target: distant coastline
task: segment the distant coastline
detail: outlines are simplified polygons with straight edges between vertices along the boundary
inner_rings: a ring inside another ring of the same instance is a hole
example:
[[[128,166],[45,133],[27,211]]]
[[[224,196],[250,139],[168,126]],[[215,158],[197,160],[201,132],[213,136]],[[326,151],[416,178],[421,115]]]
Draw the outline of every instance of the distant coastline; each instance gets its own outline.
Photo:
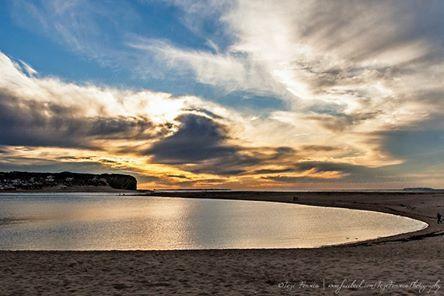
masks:
[[[0,192],[88,192],[101,192],[132,191],[137,190],[137,180],[133,176],[121,174],[90,174],[66,172],[56,173],[21,172],[15,171],[13,172],[0,172]]]
[[[408,191],[423,192],[436,191],[440,191],[440,189],[436,189],[427,187],[413,187],[409,188],[404,188],[403,191]]]

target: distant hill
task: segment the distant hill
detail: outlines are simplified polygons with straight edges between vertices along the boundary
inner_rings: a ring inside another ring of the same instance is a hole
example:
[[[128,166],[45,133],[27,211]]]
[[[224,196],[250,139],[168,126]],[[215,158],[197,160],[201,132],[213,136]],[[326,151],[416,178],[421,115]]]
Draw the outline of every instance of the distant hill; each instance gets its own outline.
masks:
[[[56,173],[13,172],[0,172],[0,191],[75,191],[79,191],[83,190],[88,191],[126,190],[137,190],[137,181],[133,176],[120,174],[90,174],[66,172]]]
[[[404,188],[403,191],[438,191],[437,189],[425,187],[414,187],[410,188]]]

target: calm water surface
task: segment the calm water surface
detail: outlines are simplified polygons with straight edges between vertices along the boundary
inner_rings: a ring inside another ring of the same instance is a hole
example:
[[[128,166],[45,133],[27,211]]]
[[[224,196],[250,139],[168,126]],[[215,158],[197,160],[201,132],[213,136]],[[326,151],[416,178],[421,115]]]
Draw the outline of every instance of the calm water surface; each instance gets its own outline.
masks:
[[[426,223],[408,218],[386,214],[364,211],[265,202],[218,200],[189,199],[137,196],[120,196],[116,194],[102,193],[31,193],[26,194],[0,194],[0,250],[147,250],[229,248],[264,248],[315,247],[363,240],[418,230],[427,227]]]

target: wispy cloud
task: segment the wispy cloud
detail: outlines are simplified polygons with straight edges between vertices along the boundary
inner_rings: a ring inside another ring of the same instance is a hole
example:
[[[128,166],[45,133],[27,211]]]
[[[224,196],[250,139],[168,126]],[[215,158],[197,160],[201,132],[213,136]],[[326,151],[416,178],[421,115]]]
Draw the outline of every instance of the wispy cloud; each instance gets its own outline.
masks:
[[[182,49],[175,47],[168,42],[157,40],[139,38],[128,44],[130,47],[141,50],[148,56],[153,56],[164,63],[169,69],[173,69],[180,72],[175,75],[187,75],[192,74],[201,83],[218,86],[223,91],[228,92],[241,90],[253,92],[257,94],[274,94],[283,89],[281,85],[277,83],[262,70],[259,64],[255,64],[245,56],[194,50],[190,49]]]

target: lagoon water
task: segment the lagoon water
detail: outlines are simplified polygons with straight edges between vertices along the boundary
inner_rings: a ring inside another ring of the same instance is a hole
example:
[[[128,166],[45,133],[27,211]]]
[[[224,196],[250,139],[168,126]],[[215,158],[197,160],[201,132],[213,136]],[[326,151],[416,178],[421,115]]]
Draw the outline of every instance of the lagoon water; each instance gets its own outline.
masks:
[[[12,194],[0,194],[0,250],[156,250],[189,249],[254,248],[306,248],[353,242],[418,230],[427,227],[426,223],[404,217],[374,212],[267,202],[173,198],[138,196],[121,196],[111,193],[16,193]]]

